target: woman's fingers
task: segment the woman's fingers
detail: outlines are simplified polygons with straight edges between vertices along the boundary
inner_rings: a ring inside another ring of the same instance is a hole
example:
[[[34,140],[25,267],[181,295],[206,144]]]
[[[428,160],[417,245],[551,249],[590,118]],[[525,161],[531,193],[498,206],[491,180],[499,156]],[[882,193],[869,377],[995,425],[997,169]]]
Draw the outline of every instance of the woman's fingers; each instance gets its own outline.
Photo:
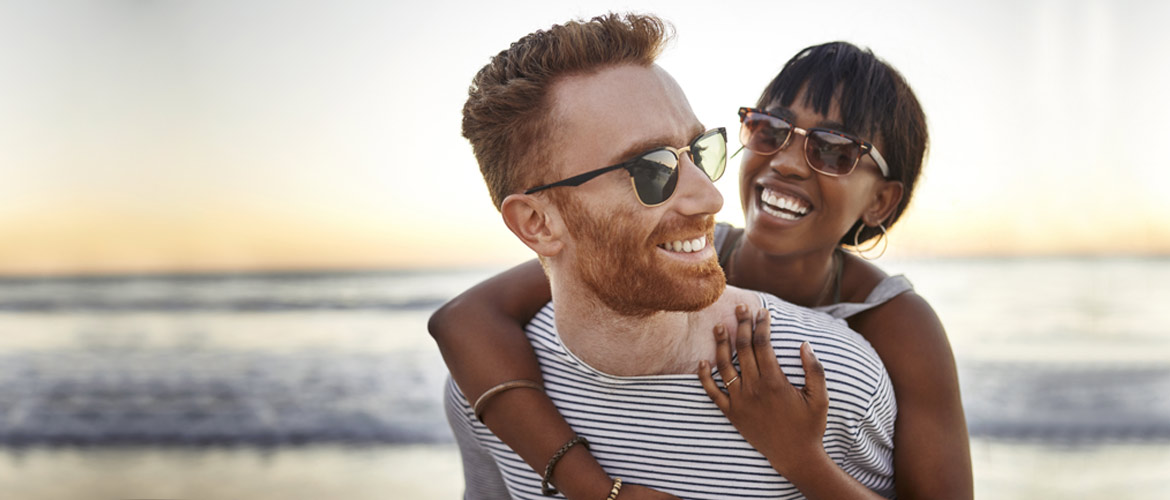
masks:
[[[740,375],[731,360],[731,352],[730,341],[726,330],[723,325],[715,325],[713,332],[716,342],[716,366],[725,385]]]
[[[759,374],[756,362],[752,328],[752,317],[749,313],[747,306],[741,304],[736,307],[737,327],[735,342],[740,368],[740,375],[745,383],[754,384]]]
[[[726,412],[728,409],[728,396],[716,386],[713,378],[710,373],[710,366],[708,362],[704,360],[699,362],[698,375],[702,385],[708,395],[721,411]]]
[[[774,349],[771,342],[771,329],[770,314],[768,308],[761,308],[756,312],[754,320],[755,324],[752,336],[752,343],[754,347],[755,360],[762,378],[767,379],[773,378],[787,381],[781,369]]]
[[[816,356],[810,343],[806,341],[802,343],[800,351],[802,362],[805,373],[805,386],[803,390],[806,396],[810,401],[827,407],[828,401],[827,391],[825,377],[825,371],[822,364]]]
[[[731,361],[730,344],[726,330],[723,325],[716,325],[713,330],[716,343],[716,365],[721,377],[724,381],[725,386],[730,390],[727,383],[736,379],[740,375]],[[698,374],[701,382],[708,395],[717,405],[722,410],[727,411],[729,401],[727,395],[718,388],[710,372],[710,364],[705,360],[700,362]]]

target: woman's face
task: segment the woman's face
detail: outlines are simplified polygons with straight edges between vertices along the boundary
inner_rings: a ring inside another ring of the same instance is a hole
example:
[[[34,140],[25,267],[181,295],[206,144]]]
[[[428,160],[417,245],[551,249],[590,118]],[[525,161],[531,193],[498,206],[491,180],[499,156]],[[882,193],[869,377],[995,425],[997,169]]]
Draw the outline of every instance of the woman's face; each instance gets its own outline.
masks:
[[[771,155],[757,154],[745,149],[741,166],[740,193],[745,215],[745,231],[753,245],[770,254],[795,254],[832,248],[864,213],[871,225],[881,221],[883,216],[869,212],[887,203],[879,193],[888,182],[883,177],[870,155],[863,156],[850,174],[834,177],[811,170],[804,156],[804,136],[794,134],[784,148]],[[864,137],[843,128],[838,100],[834,98],[827,115],[819,114],[805,103],[805,90],[802,89],[788,109],[772,102],[765,110],[788,121],[796,127],[807,129],[818,127],[848,133],[870,142],[880,151],[882,146],[881,138]]]

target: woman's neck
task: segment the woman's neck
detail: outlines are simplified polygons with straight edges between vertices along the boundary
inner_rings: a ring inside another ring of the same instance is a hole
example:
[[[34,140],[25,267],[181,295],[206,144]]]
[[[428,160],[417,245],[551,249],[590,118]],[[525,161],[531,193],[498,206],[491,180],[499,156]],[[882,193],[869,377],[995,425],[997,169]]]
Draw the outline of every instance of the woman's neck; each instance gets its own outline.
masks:
[[[837,254],[836,247],[798,254],[786,255],[769,254],[752,245],[751,241],[745,235],[740,246],[732,256],[728,278],[728,283],[738,287],[767,292],[791,303],[806,307],[814,307],[832,304],[840,286],[838,275],[843,256]]]

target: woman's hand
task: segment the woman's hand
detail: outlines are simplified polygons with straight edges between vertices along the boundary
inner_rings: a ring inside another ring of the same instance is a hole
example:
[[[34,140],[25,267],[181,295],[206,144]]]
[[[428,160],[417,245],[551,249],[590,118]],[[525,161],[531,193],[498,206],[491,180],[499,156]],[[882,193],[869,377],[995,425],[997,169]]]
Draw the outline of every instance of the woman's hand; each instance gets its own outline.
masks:
[[[811,458],[826,458],[822,440],[826,428],[828,404],[824,370],[807,341],[801,345],[800,352],[805,375],[805,387],[800,389],[793,386],[782,371],[771,343],[770,319],[767,308],[761,308],[752,318],[744,304],[736,307],[738,326],[735,342],[741,368],[738,374],[731,360],[730,342],[724,325],[714,327],[717,367],[727,389],[726,393],[717,387],[710,373],[709,363],[701,360],[698,375],[707,393],[745,439],[764,455],[779,473],[786,476]]]

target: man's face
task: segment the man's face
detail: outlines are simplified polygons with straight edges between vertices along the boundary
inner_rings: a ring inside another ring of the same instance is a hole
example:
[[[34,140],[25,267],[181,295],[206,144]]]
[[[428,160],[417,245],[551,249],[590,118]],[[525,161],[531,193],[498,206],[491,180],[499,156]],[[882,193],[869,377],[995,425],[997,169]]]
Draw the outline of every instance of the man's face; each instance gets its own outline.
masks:
[[[713,248],[713,215],[722,207],[722,198],[708,177],[685,156],[681,159],[678,184],[673,195],[662,206],[646,207],[639,203],[626,170],[619,169],[576,187],[564,188],[552,195],[571,234],[565,253],[567,269],[611,309],[626,316],[645,316],[661,311],[694,311],[712,304],[723,291],[725,281]],[[684,147],[704,131],[675,81],[659,67],[619,66],[592,74],[567,78],[554,88],[554,119],[558,130],[553,157],[559,159],[558,179],[625,161],[645,151],[661,146]]]

